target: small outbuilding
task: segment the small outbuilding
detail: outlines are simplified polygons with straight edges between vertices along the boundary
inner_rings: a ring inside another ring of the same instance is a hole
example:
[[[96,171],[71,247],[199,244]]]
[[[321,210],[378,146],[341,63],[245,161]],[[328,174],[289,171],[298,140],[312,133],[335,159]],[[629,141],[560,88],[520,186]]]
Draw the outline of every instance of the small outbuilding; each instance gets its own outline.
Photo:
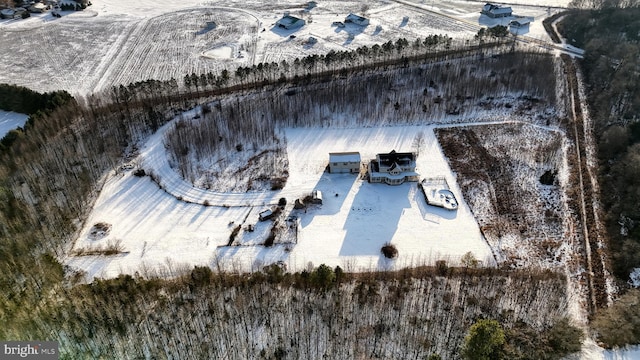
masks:
[[[316,204],[322,204],[323,202],[322,192],[319,190],[313,190],[311,196],[311,203]]]
[[[13,19],[16,13],[16,11],[12,9],[4,9],[0,10],[0,18],[3,19]]]
[[[359,152],[334,152],[329,154],[329,173],[359,173],[361,166],[361,157]]]
[[[268,220],[272,218],[276,215],[276,212],[272,209],[274,208],[266,208],[268,209],[263,209],[259,214],[259,219],[260,221],[264,221]]]
[[[529,17],[521,17],[511,21],[510,20],[509,27],[513,29],[518,29],[527,27],[533,20],[533,18]]]
[[[349,13],[345,19],[344,23],[352,23],[361,26],[368,26],[369,24],[369,19],[366,18],[352,13]]]
[[[491,18],[496,18],[509,17],[513,14],[512,8],[507,6],[505,7],[499,5],[488,3],[486,3],[483,7],[482,11],[480,13],[487,16]]]
[[[277,27],[289,30],[296,29],[301,27],[305,25],[305,20],[289,15],[290,14],[285,14],[281,19],[276,22]]]

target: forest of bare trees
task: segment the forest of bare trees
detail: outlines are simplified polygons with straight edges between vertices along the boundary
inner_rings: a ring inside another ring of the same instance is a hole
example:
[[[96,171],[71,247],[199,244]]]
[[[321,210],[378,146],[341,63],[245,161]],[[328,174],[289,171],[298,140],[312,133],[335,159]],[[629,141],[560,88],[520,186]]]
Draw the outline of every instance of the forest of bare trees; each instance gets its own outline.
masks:
[[[93,358],[104,356],[128,359],[139,353],[154,358],[188,357],[193,358],[265,359],[376,358],[420,359],[436,354],[445,359],[456,359],[464,340],[466,329],[480,318],[497,319],[507,331],[509,358],[559,358],[565,351],[552,345],[545,336],[531,336],[548,331],[566,317],[568,300],[565,293],[557,290],[566,286],[564,277],[550,273],[515,273],[507,275],[470,269],[464,271],[438,274],[425,270],[353,277],[323,266],[309,273],[290,275],[275,267],[249,277],[211,274],[207,269],[197,268],[182,279],[173,283],[149,282],[141,288],[136,280],[128,276],[76,287],[72,292],[74,300],[61,307],[49,327],[72,353]]]
[[[515,109],[522,114],[535,112],[546,109],[552,116],[555,105],[555,73],[545,70],[555,66],[551,57],[535,53],[518,53],[480,59],[476,56],[450,61],[443,61],[428,65],[398,68],[374,73],[352,74],[321,83],[304,86],[274,85],[261,92],[250,92],[217,100],[204,106],[196,119],[182,119],[168,132],[165,140],[173,167],[193,184],[207,172],[201,168],[211,159],[222,159],[231,153],[252,149],[257,153],[265,149],[279,151],[284,156],[284,144],[277,130],[283,127],[333,127],[378,126],[405,124],[437,123],[449,116],[470,115],[479,108],[486,110],[496,108]],[[286,171],[281,161],[275,160],[274,174]],[[221,190],[208,180],[197,182],[202,187]],[[366,83],[366,92],[361,86]]]
[[[277,281],[255,275],[237,275],[241,281],[215,280],[216,275],[206,275],[204,281],[195,269],[186,279],[171,281],[150,276],[134,278],[126,276],[79,286],[74,280],[74,272],[60,263],[100,189],[104,178],[137,150],[139,143],[174,117],[199,104],[207,104],[209,113],[184,131],[200,132],[200,123],[227,148],[270,142],[280,127],[323,126],[363,126],[436,122],[449,115],[472,114],[476,106],[528,113],[534,106],[553,108],[556,100],[553,69],[555,60],[551,56],[538,53],[499,53],[489,57],[474,52],[434,58],[415,64],[415,59],[323,75],[304,88],[295,78],[277,79],[260,90],[248,76],[219,89],[190,88],[186,93],[176,81],[139,83],[68,103],[33,122],[0,156],[0,194],[2,198],[0,240],[0,289],[0,338],[35,338],[60,340],[63,356],[95,357],[115,355],[119,358],[189,356],[250,358],[393,357],[420,358],[434,354],[456,359],[467,328],[479,318],[495,318],[508,330],[523,329],[512,337],[512,350],[525,359],[532,339],[544,339],[557,320],[568,315],[564,277],[553,274],[534,275],[506,272],[453,275],[446,268],[437,276],[408,272],[408,278],[389,281],[358,276],[339,283],[335,278],[320,291],[285,280],[291,277],[305,278],[305,274],[280,274]],[[201,151],[204,157],[218,150],[216,142],[196,148],[188,133],[174,132],[176,149],[188,147],[190,151]]]
[[[558,30],[574,45],[585,49],[585,58],[579,63],[584,74],[585,93],[589,103],[590,116],[598,146],[598,177],[601,187],[602,208],[608,242],[608,253],[611,258],[611,271],[616,277],[620,297],[614,305],[600,312],[594,322],[598,336],[605,346],[621,346],[640,342],[640,325],[637,320],[637,306],[629,305],[638,303],[638,290],[629,290],[631,272],[640,265],[640,214],[636,205],[640,200],[638,196],[640,161],[640,124],[637,119],[640,108],[639,56],[640,24],[639,18],[640,8],[637,1],[595,1],[596,9],[575,11],[559,23]],[[591,1],[579,1],[581,5]]]

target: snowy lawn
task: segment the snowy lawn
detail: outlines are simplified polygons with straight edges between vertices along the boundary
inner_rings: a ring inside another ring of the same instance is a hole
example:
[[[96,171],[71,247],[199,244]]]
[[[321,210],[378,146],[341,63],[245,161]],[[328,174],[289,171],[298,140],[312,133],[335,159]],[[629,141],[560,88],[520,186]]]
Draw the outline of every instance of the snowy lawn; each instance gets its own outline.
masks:
[[[496,25],[498,20],[489,21],[479,13],[484,2],[452,1],[324,1],[309,10],[306,2],[283,1],[273,4],[257,1],[218,1],[204,2],[191,0],[170,3],[150,1],[94,0],[92,6],[81,12],[63,12],[62,18],[55,18],[49,13],[39,14],[25,20],[0,20],[0,46],[6,51],[0,52],[0,82],[13,83],[39,91],[66,90],[77,96],[108,89],[112,86],[150,79],[161,80],[176,79],[180,85],[185,74],[219,73],[223,68],[232,71],[237,67],[287,60],[331,51],[350,50],[405,38],[411,41],[440,33],[455,38],[472,38],[481,27]],[[542,19],[560,10],[545,7],[556,5],[565,6],[567,2],[538,0],[527,5],[512,5],[515,15],[534,17],[532,24],[518,32],[527,37],[550,41],[542,26]],[[290,30],[279,29],[273,25],[286,12],[305,19],[306,23],[302,28]],[[331,25],[336,21],[342,21],[351,12],[363,14],[371,20],[366,28],[350,24],[343,28]],[[318,41],[310,44],[309,37],[313,37]],[[512,17],[499,20],[506,24]],[[216,27],[208,27],[214,21]]]
[[[258,245],[268,234],[271,221],[259,222],[258,215],[265,197],[252,193],[231,195],[245,206],[206,206],[182,202],[160,188],[147,177],[137,178],[127,171],[108,180],[74,247],[75,251],[104,247],[119,242],[122,253],[110,256],[77,256],[68,258],[68,264],[83,270],[91,277],[114,277],[121,273],[174,270],[179,266],[207,265],[232,270],[252,271],[282,260],[292,272],[321,264],[340,266],[349,271],[398,268],[404,266],[429,264],[442,259],[457,264],[462,255],[470,251],[487,265],[493,265],[490,248],[482,237],[475,220],[464,200],[430,127],[404,127],[359,129],[285,129],[291,177],[281,192],[270,192],[266,198],[286,197],[289,204],[316,189],[323,191],[325,203],[308,207],[306,211],[286,206],[284,216],[295,215],[300,219],[297,244],[277,244],[272,247]],[[369,183],[349,174],[331,174],[324,172],[329,152],[360,151],[363,161],[373,158],[379,152],[416,150],[416,134],[423,133],[416,169],[424,177],[445,176],[460,203],[459,209],[453,212],[427,205],[415,182],[396,186]],[[385,259],[379,250],[386,242],[395,245],[400,255],[394,260]],[[92,227],[101,222],[113,225],[107,235],[98,239],[90,234]],[[140,151],[143,157],[162,156],[165,149],[151,146]],[[237,235],[237,246],[226,246],[233,229],[239,225],[241,229]],[[181,187],[172,182],[165,188],[175,194],[169,186]],[[247,225],[255,225],[255,232],[247,231]],[[206,191],[197,194],[207,196]]]
[[[4,137],[8,132],[19,127],[23,127],[28,119],[29,115],[19,113],[0,110],[0,138]]]

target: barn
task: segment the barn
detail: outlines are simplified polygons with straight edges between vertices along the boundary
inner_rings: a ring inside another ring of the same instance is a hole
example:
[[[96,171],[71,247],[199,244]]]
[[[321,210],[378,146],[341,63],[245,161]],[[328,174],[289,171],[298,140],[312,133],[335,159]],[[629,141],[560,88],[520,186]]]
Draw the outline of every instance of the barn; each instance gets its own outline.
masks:
[[[359,173],[361,165],[361,157],[359,152],[335,152],[329,154],[329,173]]]
[[[299,28],[305,25],[305,20],[286,14],[285,14],[282,18],[275,23],[277,27],[289,30]]]

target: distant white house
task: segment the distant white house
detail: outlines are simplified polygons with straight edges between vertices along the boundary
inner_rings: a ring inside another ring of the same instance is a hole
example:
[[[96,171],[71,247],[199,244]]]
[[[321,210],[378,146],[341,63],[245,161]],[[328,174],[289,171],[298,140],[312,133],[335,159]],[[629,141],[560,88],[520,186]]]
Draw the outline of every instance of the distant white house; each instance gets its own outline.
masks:
[[[42,13],[49,9],[50,8],[46,5],[40,2],[39,2],[32,5],[28,8],[29,12],[36,13]]]
[[[361,157],[359,152],[335,152],[329,154],[329,173],[359,173],[361,165]]]
[[[352,23],[361,26],[368,26],[369,24],[369,19],[366,18],[352,13],[349,13],[345,19],[344,23]]]
[[[416,154],[413,152],[397,152],[393,150],[388,153],[381,153],[376,155],[376,159],[371,160],[368,167],[369,182],[375,183],[379,183],[383,182],[390,185],[398,185],[408,181],[418,181],[419,175],[416,171]]]
[[[509,27],[515,29],[519,29],[525,27],[526,27],[533,21],[533,17],[520,17],[516,19],[511,21],[510,20]]]
[[[292,16],[288,14],[285,14],[281,19],[276,22],[277,27],[289,30],[299,28],[305,25],[305,20]]]
[[[508,17],[512,16],[513,11],[511,7],[506,6],[506,7],[499,5],[487,3],[483,7],[481,13],[491,18],[497,18]]]

